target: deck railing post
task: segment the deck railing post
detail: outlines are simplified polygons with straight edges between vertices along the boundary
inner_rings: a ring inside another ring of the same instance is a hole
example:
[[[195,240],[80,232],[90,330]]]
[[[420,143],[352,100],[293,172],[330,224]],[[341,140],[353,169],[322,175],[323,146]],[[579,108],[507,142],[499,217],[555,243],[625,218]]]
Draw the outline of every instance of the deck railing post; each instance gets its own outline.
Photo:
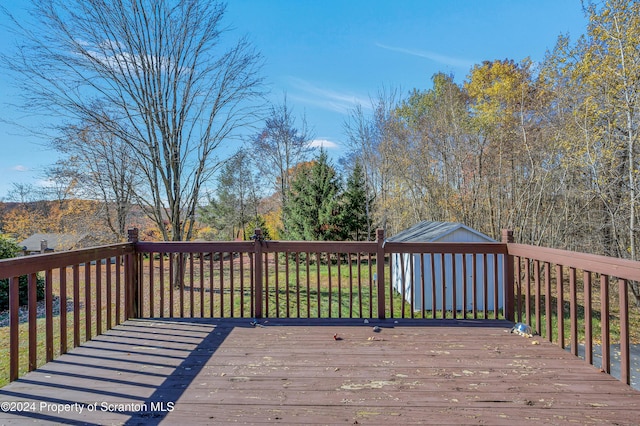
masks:
[[[128,254],[126,258],[127,265],[125,274],[127,282],[125,286],[125,305],[127,309],[127,318],[139,318],[139,306],[139,254],[136,250],[134,253]],[[128,230],[128,242],[135,245],[139,240],[139,233],[138,228],[132,228]]]
[[[253,285],[254,299],[255,306],[254,307],[254,312],[255,318],[262,318],[263,314],[262,312],[263,304],[263,250],[262,252],[263,237],[261,229],[256,228],[252,238],[254,241],[254,281]]]
[[[384,229],[376,229],[376,241],[377,245],[376,252],[376,276],[378,305],[378,319],[385,319],[386,304],[385,295],[384,263],[385,256],[384,245],[385,234],[384,233]]]
[[[514,311],[514,257],[508,253],[508,246],[510,243],[514,243],[513,232],[512,230],[504,229],[502,231],[502,242],[506,245],[507,251],[503,265],[504,271],[504,295],[505,307],[504,311],[505,317],[508,321],[515,321]]]

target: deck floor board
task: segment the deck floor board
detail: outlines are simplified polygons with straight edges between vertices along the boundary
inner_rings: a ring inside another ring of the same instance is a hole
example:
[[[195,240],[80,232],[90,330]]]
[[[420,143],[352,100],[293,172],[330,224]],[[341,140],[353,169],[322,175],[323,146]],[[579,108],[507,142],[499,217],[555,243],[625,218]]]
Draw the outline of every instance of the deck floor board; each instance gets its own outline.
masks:
[[[504,424],[637,424],[640,413],[640,393],[539,337],[530,339],[509,333],[507,322],[482,321],[371,320],[367,325],[361,320],[300,320],[270,319],[255,327],[245,319],[205,320],[169,319],[132,319],[0,389],[0,424],[23,424],[27,422],[65,424]],[[382,328],[379,332],[372,331],[375,324]]]

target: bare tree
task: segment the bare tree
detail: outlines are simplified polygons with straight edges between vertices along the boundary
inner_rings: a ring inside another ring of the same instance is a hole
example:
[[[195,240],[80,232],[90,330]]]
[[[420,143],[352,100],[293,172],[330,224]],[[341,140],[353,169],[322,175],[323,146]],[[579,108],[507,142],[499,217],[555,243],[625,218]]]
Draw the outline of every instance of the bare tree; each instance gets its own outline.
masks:
[[[102,131],[96,126],[79,127],[75,126],[69,126],[64,131],[63,136],[54,140],[53,144],[56,150],[65,154],[67,158],[59,161],[49,171],[50,179],[56,182],[65,180],[71,182],[76,192],[88,198],[102,201],[105,222],[117,240],[121,240],[126,238],[128,216],[131,210],[135,189],[141,185],[141,177],[138,172],[137,163],[129,154],[128,144],[108,132]]]
[[[223,25],[225,6],[215,0],[126,0],[111,2],[100,0],[33,0],[33,18],[39,20],[31,31],[14,19],[14,24],[24,43],[17,57],[4,58],[4,64],[19,75],[30,109],[41,108],[94,126],[124,143],[146,183],[136,191],[137,199],[157,225],[165,240],[190,240],[194,231],[195,211],[201,196],[201,190],[220,164],[216,154],[222,142],[230,139],[238,128],[253,119],[256,106],[255,97],[261,94],[260,56],[244,38],[233,44],[223,37],[228,30]]]
[[[14,202],[25,204],[31,202],[35,202],[37,199],[38,189],[31,184],[27,184],[15,182],[11,184],[12,187],[9,191],[7,195],[7,200]]]
[[[252,153],[255,162],[261,174],[261,178],[275,185],[275,190],[280,196],[281,206],[285,205],[290,186],[292,168],[299,163],[306,160],[310,151],[309,144],[312,138],[306,124],[306,120],[302,120],[300,127],[296,127],[296,119],[291,108],[289,107],[285,96],[282,105],[272,105],[270,111],[263,128],[251,141]]]
[[[394,228],[395,222],[391,217],[397,209],[388,207],[398,200],[393,200],[391,184],[394,172],[403,166],[396,162],[388,154],[393,152],[392,146],[398,142],[398,121],[395,111],[400,102],[399,89],[390,89],[382,88],[375,98],[371,99],[370,114],[359,104],[351,112],[344,124],[344,128],[349,146],[349,157],[354,160],[359,159],[365,173],[365,185],[376,200],[376,208],[367,212],[370,221],[377,223],[387,232]],[[406,152],[399,150],[398,155],[406,158]]]

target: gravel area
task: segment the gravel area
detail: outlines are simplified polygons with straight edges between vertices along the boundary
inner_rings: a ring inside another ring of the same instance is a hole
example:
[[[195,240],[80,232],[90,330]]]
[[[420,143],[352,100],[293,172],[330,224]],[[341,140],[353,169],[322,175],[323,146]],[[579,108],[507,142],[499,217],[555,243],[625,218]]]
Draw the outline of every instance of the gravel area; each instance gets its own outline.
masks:
[[[28,322],[28,310],[27,306],[21,306],[19,310],[19,323]],[[5,327],[9,326],[9,311],[8,310],[0,312],[0,327]],[[41,300],[37,305],[37,318],[45,318],[45,301]],[[53,301],[53,315],[55,316],[59,315],[60,311],[60,300],[58,296],[54,296]],[[67,304],[67,312],[73,311],[73,301],[68,299]]]

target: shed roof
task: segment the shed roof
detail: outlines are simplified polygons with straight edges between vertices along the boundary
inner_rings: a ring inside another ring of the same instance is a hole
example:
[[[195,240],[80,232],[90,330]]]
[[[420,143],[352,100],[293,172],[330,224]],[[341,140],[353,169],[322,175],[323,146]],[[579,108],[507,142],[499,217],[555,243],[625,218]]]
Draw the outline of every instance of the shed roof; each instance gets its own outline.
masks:
[[[47,240],[47,247],[49,250],[60,251],[69,250],[77,247],[81,241],[88,236],[85,234],[67,234],[45,233],[36,233],[19,243],[23,250],[29,252],[39,252],[41,249],[41,240]]]
[[[455,222],[422,221],[403,231],[387,239],[388,241],[399,242],[433,242],[438,240],[445,236],[458,230],[462,229],[488,242],[494,242],[496,241],[482,233],[463,224]]]

